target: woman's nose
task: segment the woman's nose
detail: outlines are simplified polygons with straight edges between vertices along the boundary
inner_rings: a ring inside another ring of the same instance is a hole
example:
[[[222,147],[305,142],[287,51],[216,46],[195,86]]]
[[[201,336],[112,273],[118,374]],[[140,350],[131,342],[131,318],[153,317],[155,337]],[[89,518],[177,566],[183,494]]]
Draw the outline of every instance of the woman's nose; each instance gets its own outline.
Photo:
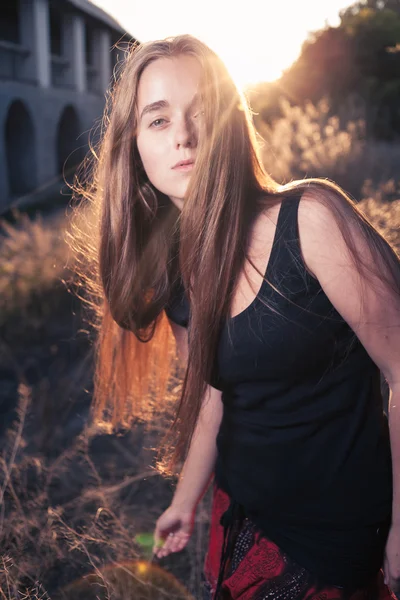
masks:
[[[197,137],[195,128],[192,122],[188,119],[182,119],[177,126],[175,136],[176,147],[183,146],[194,146],[197,142]]]

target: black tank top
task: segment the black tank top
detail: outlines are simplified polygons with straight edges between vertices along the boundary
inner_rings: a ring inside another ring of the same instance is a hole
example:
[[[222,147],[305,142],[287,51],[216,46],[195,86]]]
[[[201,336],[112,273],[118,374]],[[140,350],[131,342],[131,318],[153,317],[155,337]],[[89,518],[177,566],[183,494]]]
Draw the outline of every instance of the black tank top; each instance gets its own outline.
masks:
[[[391,518],[392,496],[392,475],[389,431],[380,388],[380,372],[351,328],[335,309],[318,282],[306,269],[300,250],[297,215],[300,195],[282,199],[266,277],[286,296],[281,296],[264,281],[255,300],[238,315],[224,324],[221,330],[212,384],[222,390],[224,412],[217,438],[218,455],[215,471],[216,482],[232,497],[231,505],[221,522],[229,529],[238,506],[265,535],[302,566],[319,576],[322,582],[352,589],[366,585],[382,566],[384,549]],[[166,308],[168,317],[185,326],[189,323],[189,306],[181,283],[177,289],[181,297]],[[262,303],[261,298],[267,298],[280,311],[278,315]]]

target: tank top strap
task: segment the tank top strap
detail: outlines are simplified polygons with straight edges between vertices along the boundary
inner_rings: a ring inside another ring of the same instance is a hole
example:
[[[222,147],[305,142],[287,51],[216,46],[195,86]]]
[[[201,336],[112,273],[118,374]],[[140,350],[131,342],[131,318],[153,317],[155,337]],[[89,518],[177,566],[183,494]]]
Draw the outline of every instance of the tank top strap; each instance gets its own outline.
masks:
[[[280,232],[280,238],[284,230],[285,234],[283,237],[288,241],[298,240],[298,209],[300,200],[303,192],[301,190],[295,194],[286,197],[282,200],[281,213],[279,217],[277,225],[279,224]]]
[[[301,194],[283,197],[279,210],[277,219],[275,232],[269,260],[265,275],[268,277],[276,275],[280,279],[279,273],[285,270],[285,264],[293,260],[292,254],[295,246],[295,242],[298,237],[297,230],[297,218],[298,206]],[[296,251],[295,255],[297,260],[298,254]]]
[[[277,223],[276,240],[274,251],[274,256],[271,254],[271,261],[274,272],[281,281],[283,275],[294,269],[302,278],[311,279],[315,281],[308,272],[305,265],[300,246],[298,222],[298,207],[304,190],[301,190],[286,197],[282,201]]]

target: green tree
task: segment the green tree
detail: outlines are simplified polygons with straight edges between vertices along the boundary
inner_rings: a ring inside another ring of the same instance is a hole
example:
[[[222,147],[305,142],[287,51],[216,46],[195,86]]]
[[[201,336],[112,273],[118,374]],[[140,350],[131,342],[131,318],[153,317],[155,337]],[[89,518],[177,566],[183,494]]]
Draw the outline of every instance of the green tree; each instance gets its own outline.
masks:
[[[355,3],[341,12],[342,15],[349,13],[350,14],[356,14],[365,7],[370,8],[376,11],[380,11],[388,9],[400,14],[400,0],[365,0],[363,1],[359,1]]]
[[[400,134],[400,117],[399,113],[400,95],[400,0],[367,0],[353,5],[341,13],[341,22],[338,28],[330,27],[315,33],[304,43],[299,58],[282,76],[279,86],[294,104],[304,105],[307,100],[315,102],[327,96],[334,111],[347,95],[356,94],[363,99],[367,107],[367,133],[390,139],[396,134]]]
[[[353,52],[353,45],[350,38],[342,28],[330,27],[313,35],[303,44],[301,53],[298,59],[289,69],[285,71],[281,79],[281,86],[289,97],[296,103],[303,105],[306,100],[316,102],[326,95],[332,99],[342,96],[358,78]]]

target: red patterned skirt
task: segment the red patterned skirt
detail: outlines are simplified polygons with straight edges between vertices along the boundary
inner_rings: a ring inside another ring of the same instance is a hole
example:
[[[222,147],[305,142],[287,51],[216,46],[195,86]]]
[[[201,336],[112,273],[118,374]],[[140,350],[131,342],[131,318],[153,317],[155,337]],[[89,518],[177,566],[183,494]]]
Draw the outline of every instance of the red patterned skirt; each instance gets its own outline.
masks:
[[[233,528],[232,549],[222,568],[221,561],[225,545],[224,528],[219,521],[230,505],[230,496],[218,486],[214,480],[209,543],[204,563],[203,578],[203,600],[360,600],[397,600],[384,582],[382,569],[378,574],[376,580],[367,588],[357,590],[350,596],[340,587],[321,585],[311,573],[296,563],[273,542],[262,535],[248,518],[244,518]]]

